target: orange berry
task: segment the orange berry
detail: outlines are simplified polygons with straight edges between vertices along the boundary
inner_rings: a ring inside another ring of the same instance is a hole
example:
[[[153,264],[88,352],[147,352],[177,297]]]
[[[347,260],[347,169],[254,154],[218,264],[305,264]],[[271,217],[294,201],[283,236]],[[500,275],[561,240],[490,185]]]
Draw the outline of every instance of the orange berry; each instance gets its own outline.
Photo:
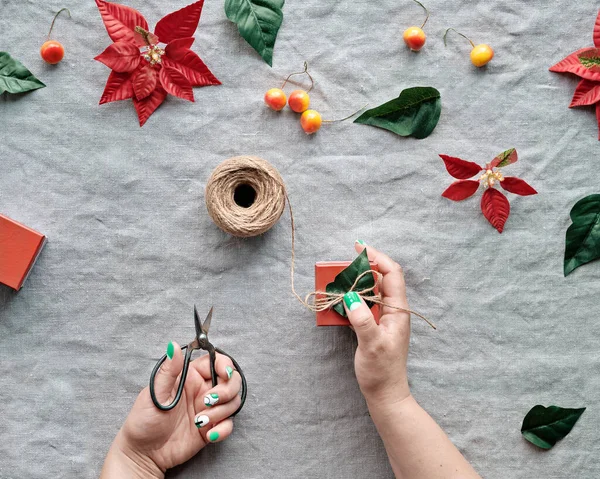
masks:
[[[285,107],[287,100],[285,93],[281,89],[277,88],[272,88],[265,93],[264,100],[267,105],[272,109],[276,111],[280,111]]]
[[[403,38],[407,46],[413,51],[419,51],[424,45],[426,41],[426,35],[422,29],[416,26],[412,26],[405,30],[403,34]]]
[[[307,92],[303,90],[294,90],[290,95],[288,100],[288,104],[294,112],[301,113],[307,110],[310,103],[310,98]]]
[[[57,64],[63,59],[64,55],[64,48],[61,43],[55,40],[48,40],[41,46],[40,51],[41,56],[44,61],[50,64]]]
[[[474,47],[471,51],[470,56],[472,63],[477,67],[481,67],[485,65],[491,61],[494,55],[494,51],[489,45],[485,44],[479,44]]]
[[[322,122],[321,115],[317,111],[313,110],[307,110],[302,113],[300,121],[302,128],[306,134],[310,134],[314,133],[320,129]]]

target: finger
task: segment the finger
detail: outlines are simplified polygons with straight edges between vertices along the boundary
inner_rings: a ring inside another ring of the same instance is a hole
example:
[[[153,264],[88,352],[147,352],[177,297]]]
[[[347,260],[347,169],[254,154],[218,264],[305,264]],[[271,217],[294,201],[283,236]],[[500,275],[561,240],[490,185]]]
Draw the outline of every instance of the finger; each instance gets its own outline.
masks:
[[[206,437],[207,441],[213,443],[222,441],[226,439],[232,433],[233,429],[233,420],[230,418],[221,422],[211,429],[207,433]]]
[[[408,304],[406,296],[406,287],[403,272],[401,266],[386,255],[367,245],[359,239],[355,243],[355,248],[360,254],[366,247],[369,260],[377,264],[381,273],[383,274],[383,279],[381,287],[382,301],[391,306],[408,309]],[[382,315],[403,313],[396,309],[383,306],[382,311]]]
[[[225,381],[221,380],[218,385],[210,389],[202,394],[198,394],[195,401],[196,412],[204,408],[211,408],[219,404],[223,404],[228,402],[235,398],[240,390],[242,381],[240,374],[236,371],[234,371],[231,379]]]
[[[218,377],[223,380],[227,381],[232,377],[235,369],[230,358],[220,353],[216,353],[215,368]],[[209,355],[207,354],[191,362],[190,366],[195,368],[206,380],[211,380],[210,361]]]
[[[209,431],[212,427],[226,419],[236,412],[240,405],[241,401],[241,397],[236,395],[232,400],[226,403],[217,405],[217,406],[211,408],[207,408],[202,404],[202,409],[195,417],[194,421],[197,428],[200,429],[204,428]]]
[[[162,364],[160,369],[156,375],[154,384],[156,397],[161,404],[167,404],[173,397],[177,379],[181,372],[183,367],[183,354],[179,345],[171,341],[167,347],[167,358]]]
[[[380,333],[376,322],[369,308],[355,291],[350,291],[344,295],[343,302],[349,320],[357,335],[359,345],[367,346],[378,338]]]

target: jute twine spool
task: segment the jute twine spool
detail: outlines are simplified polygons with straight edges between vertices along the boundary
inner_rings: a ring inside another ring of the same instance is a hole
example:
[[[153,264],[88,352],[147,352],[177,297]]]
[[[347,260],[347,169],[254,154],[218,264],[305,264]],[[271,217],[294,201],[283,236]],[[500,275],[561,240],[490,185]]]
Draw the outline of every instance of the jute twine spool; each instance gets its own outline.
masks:
[[[250,156],[238,156],[226,160],[215,169],[208,181],[206,188],[206,204],[209,214],[215,223],[224,231],[238,237],[250,237],[259,235],[270,229],[279,219],[283,213],[286,203],[286,191],[284,183],[277,169],[261,158]]]
[[[291,266],[290,270],[291,288],[294,295],[305,307],[314,312],[324,311],[342,302],[344,294],[316,291],[309,293],[304,299],[296,292],[294,284],[295,254],[295,225],[292,209],[283,180],[277,169],[265,160],[252,156],[238,156],[223,161],[212,173],[207,183],[205,195],[206,204],[209,214],[217,226],[226,232],[237,237],[253,237],[268,231],[280,218],[287,204],[289,210],[291,226]],[[415,315],[427,322],[432,328],[437,329],[430,321],[420,314],[411,310],[386,304],[381,295],[372,293],[377,286],[381,291],[382,273],[370,269],[359,276],[350,290],[356,291],[363,299],[389,308]],[[354,290],[360,280],[365,274],[373,274],[376,279],[375,286],[362,290]]]

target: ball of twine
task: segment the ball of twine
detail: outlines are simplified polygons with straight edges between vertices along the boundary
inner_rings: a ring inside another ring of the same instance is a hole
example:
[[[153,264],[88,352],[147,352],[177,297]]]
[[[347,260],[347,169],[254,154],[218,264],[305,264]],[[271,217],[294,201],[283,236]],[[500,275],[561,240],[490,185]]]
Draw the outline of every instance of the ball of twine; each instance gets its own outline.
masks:
[[[252,156],[237,156],[224,161],[214,170],[206,185],[205,200],[209,214],[217,226],[229,234],[239,237],[250,237],[259,235],[270,229],[280,218],[285,208],[287,195],[284,182],[277,169],[265,160]]]

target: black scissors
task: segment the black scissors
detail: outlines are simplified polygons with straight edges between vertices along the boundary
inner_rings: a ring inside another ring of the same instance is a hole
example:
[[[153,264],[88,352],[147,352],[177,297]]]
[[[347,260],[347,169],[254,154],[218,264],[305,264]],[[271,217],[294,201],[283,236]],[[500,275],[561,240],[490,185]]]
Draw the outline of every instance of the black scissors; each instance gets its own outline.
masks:
[[[210,367],[212,383],[213,388],[217,385],[217,375],[215,369],[216,352],[226,356],[231,359],[235,368],[242,378],[241,402],[238,408],[231,416],[238,414],[243,407],[246,399],[247,391],[247,384],[245,376],[236,360],[231,356],[220,349],[215,347],[208,339],[208,331],[210,326],[213,310],[212,306],[205,320],[201,323],[196,306],[194,306],[194,319],[196,335],[193,341],[186,345],[181,347],[181,351],[186,350],[184,361],[183,369],[175,398],[170,404],[166,405],[161,404],[158,400],[155,393],[155,378],[161,366],[167,358],[166,354],[157,362],[151,374],[149,386],[151,398],[155,406],[162,411],[168,411],[175,407],[178,403],[181,397],[184,387],[193,351],[199,349],[208,351],[210,358]]]

